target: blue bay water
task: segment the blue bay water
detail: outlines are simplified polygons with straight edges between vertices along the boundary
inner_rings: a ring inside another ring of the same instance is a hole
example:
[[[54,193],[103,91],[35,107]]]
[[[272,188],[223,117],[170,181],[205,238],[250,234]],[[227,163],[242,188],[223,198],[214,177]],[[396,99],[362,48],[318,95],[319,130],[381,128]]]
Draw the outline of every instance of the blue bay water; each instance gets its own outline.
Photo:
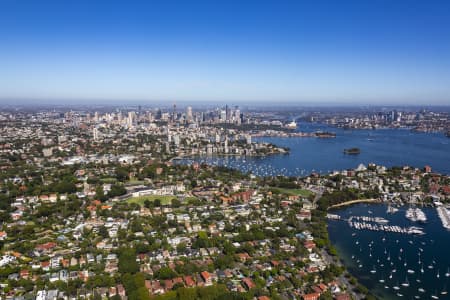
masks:
[[[346,221],[328,221],[328,228],[330,239],[337,249],[341,259],[350,272],[374,293],[380,299],[399,299],[398,293],[402,294],[404,299],[414,299],[418,297],[422,299],[431,299],[432,294],[440,299],[450,299],[450,294],[442,295],[443,290],[450,292],[450,277],[446,276],[450,266],[450,233],[442,225],[435,208],[423,208],[428,220],[426,224],[420,224],[409,221],[405,216],[406,207],[401,207],[397,213],[391,215],[386,213],[387,206],[381,204],[375,205],[360,204],[333,211],[333,212],[346,218],[350,216],[373,216],[384,217],[390,221],[389,225],[410,226],[417,226],[422,227],[426,234],[421,236],[351,229]],[[402,286],[407,280],[409,283],[409,287]],[[393,286],[398,286],[400,290],[394,290]],[[408,269],[414,271],[414,274],[408,273]],[[425,292],[420,292],[418,288],[422,288]],[[374,269],[377,273],[370,273]],[[423,267],[424,273],[420,272]]]
[[[254,140],[268,142],[281,146],[290,148],[290,155],[275,155],[264,157],[219,157],[215,156],[209,157],[197,157],[192,160],[218,165],[225,165],[258,175],[291,175],[295,176],[308,175],[312,172],[327,173],[331,171],[355,168],[361,163],[365,164],[374,163],[390,167],[408,165],[420,168],[426,165],[431,165],[434,171],[450,175],[450,139],[441,133],[417,133],[404,129],[354,130],[347,130],[314,123],[300,123],[298,130],[304,132],[327,131],[337,133],[336,138],[294,137],[290,138],[272,137],[255,138]],[[343,149],[357,147],[362,151],[359,155],[344,155]],[[192,159],[187,159],[188,163]]]

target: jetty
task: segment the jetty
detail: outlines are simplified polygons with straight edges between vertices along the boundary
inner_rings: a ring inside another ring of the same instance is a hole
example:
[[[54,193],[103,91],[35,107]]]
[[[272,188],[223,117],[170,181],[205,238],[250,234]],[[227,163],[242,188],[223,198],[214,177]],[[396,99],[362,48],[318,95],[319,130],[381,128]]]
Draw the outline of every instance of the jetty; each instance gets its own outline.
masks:
[[[414,235],[424,235],[425,233],[421,227],[412,226],[410,227],[403,227],[395,225],[388,225],[389,220],[381,217],[365,216],[351,216],[347,219],[335,214],[327,214],[327,218],[331,220],[341,221],[345,221],[348,223],[349,227],[358,230],[381,231],[384,232],[396,233]]]
[[[443,206],[437,206],[436,208],[439,218],[440,218],[444,228],[449,229],[450,229],[450,219],[449,212],[447,208]]]
[[[395,225],[391,225],[375,224],[367,222],[351,222],[349,221],[348,223],[350,227],[359,230],[381,231],[388,232],[406,234],[423,235],[426,233],[421,229],[423,228],[413,226],[409,227],[403,227]]]

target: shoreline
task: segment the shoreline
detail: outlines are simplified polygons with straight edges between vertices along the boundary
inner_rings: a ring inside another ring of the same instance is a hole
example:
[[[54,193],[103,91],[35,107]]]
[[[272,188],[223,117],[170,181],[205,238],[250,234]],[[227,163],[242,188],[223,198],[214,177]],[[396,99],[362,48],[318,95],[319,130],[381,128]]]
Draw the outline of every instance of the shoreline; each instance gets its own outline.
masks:
[[[332,209],[346,206],[359,203],[381,203],[383,202],[379,199],[354,199],[356,200],[351,200],[336,204],[330,206],[326,209],[328,210]]]
[[[243,157],[241,158],[250,157],[256,157],[258,158],[271,156],[278,155],[288,155],[291,153],[288,151],[284,152],[274,152],[263,154],[256,155],[236,154],[231,153],[227,154],[219,154],[215,153],[211,154],[204,154],[206,155],[200,154],[185,154],[179,155],[170,159],[169,160],[169,161],[178,160],[189,159],[198,157],[199,158],[207,157],[211,158],[216,157],[220,158],[223,157]]]

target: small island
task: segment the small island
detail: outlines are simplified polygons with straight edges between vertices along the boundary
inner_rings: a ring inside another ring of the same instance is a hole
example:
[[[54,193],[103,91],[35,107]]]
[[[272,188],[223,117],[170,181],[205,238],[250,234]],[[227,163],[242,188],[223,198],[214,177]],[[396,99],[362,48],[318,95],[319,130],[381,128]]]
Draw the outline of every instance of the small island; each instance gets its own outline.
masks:
[[[334,138],[336,137],[336,133],[330,132],[317,131],[316,133],[315,131],[315,136],[319,138]]]
[[[361,154],[360,153],[360,149],[358,148],[347,148],[349,149],[344,149],[344,154],[353,155]]]

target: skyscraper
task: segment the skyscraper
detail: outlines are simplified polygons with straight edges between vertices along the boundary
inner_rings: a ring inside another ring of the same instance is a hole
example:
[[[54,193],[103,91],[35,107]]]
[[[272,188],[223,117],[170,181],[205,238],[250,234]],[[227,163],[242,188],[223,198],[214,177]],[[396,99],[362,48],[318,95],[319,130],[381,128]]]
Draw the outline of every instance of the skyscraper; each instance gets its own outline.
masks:
[[[220,120],[221,122],[225,122],[226,120],[226,110],[220,110]]]
[[[177,118],[176,109],[176,105],[174,102],[173,106],[173,110],[171,119],[173,123],[174,122],[175,122]]]
[[[187,122],[191,122],[193,118],[192,109],[191,105],[190,107],[189,105],[186,109],[186,118]]]
[[[94,141],[97,141],[99,138],[99,131],[97,127],[94,127],[93,130],[93,137]]]
[[[127,124],[128,128],[134,127],[133,126],[133,125],[135,117],[135,112],[133,111],[129,111],[131,112],[128,112]]]

